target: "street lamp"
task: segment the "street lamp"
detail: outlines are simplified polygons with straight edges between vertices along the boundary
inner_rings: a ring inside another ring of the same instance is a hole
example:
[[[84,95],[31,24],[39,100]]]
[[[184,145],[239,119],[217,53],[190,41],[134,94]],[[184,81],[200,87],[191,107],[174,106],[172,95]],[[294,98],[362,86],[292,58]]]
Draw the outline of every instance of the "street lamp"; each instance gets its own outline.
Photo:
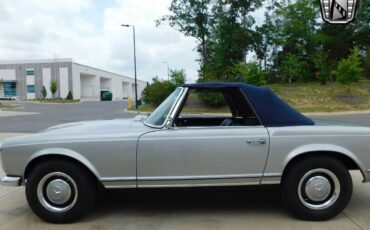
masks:
[[[137,78],[136,61],[136,48],[135,33],[135,29],[134,25],[123,24],[120,26],[127,27],[132,27],[133,29],[133,38],[134,54],[134,71],[135,87],[135,108],[138,109],[138,105],[137,90]]]
[[[169,64],[167,61],[165,61],[161,63],[166,64],[167,64],[167,70],[168,82],[170,78],[169,69],[170,71]]]

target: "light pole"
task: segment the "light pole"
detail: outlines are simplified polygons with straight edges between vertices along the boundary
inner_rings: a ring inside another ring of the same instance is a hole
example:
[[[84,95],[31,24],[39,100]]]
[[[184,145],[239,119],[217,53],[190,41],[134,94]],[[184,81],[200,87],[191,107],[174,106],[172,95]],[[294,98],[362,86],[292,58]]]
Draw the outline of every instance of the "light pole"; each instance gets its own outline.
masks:
[[[134,54],[134,74],[135,84],[134,82],[135,86],[135,108],[138,109],[138,105],[137,90],[137,78],[136,61],[136,48],[135,33],[135,29],[134,25],[123,24],[120,26],[127,27],[132,27],[133,29],[133,38]]]
[[[165,64],[167,64],[167,72],[168,82],[170,78],[169,69],[170,71],[169,64],[167,61],[162,62]]]

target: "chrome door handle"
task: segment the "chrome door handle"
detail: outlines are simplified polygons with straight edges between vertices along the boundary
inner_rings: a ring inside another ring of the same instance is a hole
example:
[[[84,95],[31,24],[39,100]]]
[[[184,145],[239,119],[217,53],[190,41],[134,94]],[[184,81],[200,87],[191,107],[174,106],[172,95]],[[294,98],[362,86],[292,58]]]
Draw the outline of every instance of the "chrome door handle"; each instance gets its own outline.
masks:
[[[260,145],[265,144],[266,144],[266,139],[260,138],[262,139],[256,140],[247,140],[246,143],[249,144],[262,144]]]
[[[261,144],[266,144],[266,140],[262,138],[258,140],[258,143]]]

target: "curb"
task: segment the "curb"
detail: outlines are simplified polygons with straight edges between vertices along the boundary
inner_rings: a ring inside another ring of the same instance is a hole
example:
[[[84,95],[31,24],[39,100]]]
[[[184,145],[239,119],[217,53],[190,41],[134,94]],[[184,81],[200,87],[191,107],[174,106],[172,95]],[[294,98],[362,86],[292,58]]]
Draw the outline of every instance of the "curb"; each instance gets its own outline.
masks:
[[[353,115],[366,114],[370,114],[370,110],[361,110],[357,111],[351,111],[335,112],[317,112],[307,113],[303,113],[304,115],[313,116],[323,116],[340,115]]]

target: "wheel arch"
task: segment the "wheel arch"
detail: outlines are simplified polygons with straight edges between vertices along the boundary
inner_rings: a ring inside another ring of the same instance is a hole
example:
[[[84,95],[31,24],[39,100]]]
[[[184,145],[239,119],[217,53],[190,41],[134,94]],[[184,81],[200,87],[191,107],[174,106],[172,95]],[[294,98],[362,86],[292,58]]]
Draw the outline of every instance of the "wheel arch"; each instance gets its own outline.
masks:
[[[24,180],[28,179],[29,174],[34,167],[39,163],[46,160],[51,159],[59,159],[69,161],[77,164],[87,171],[94,179],[99,182],[100,175],[99,174],[95,167],[83,156],[82,155],[67,149],[55,148],[53,149],[47,149],[37,152],[31,156],[26,165],[23,175]]]
[[[284,177],[289,170],[289,168],[297,162],[301,161],[305,159],[317,156],[326,156],[331,157],[340,161],[346,166],[348,170],[360,170],[362,174],[364,181],[366,180],[365,172],[361,165],[360,161],[350,152],[351,154],[345,151],[331,150],[325,149],[327,150],[311,150],[300,152],[296,152],[293,156],[293,154],[289,156],[289,158],[285,161],[285,165],[282,176],[282,180],[284,180]]]

